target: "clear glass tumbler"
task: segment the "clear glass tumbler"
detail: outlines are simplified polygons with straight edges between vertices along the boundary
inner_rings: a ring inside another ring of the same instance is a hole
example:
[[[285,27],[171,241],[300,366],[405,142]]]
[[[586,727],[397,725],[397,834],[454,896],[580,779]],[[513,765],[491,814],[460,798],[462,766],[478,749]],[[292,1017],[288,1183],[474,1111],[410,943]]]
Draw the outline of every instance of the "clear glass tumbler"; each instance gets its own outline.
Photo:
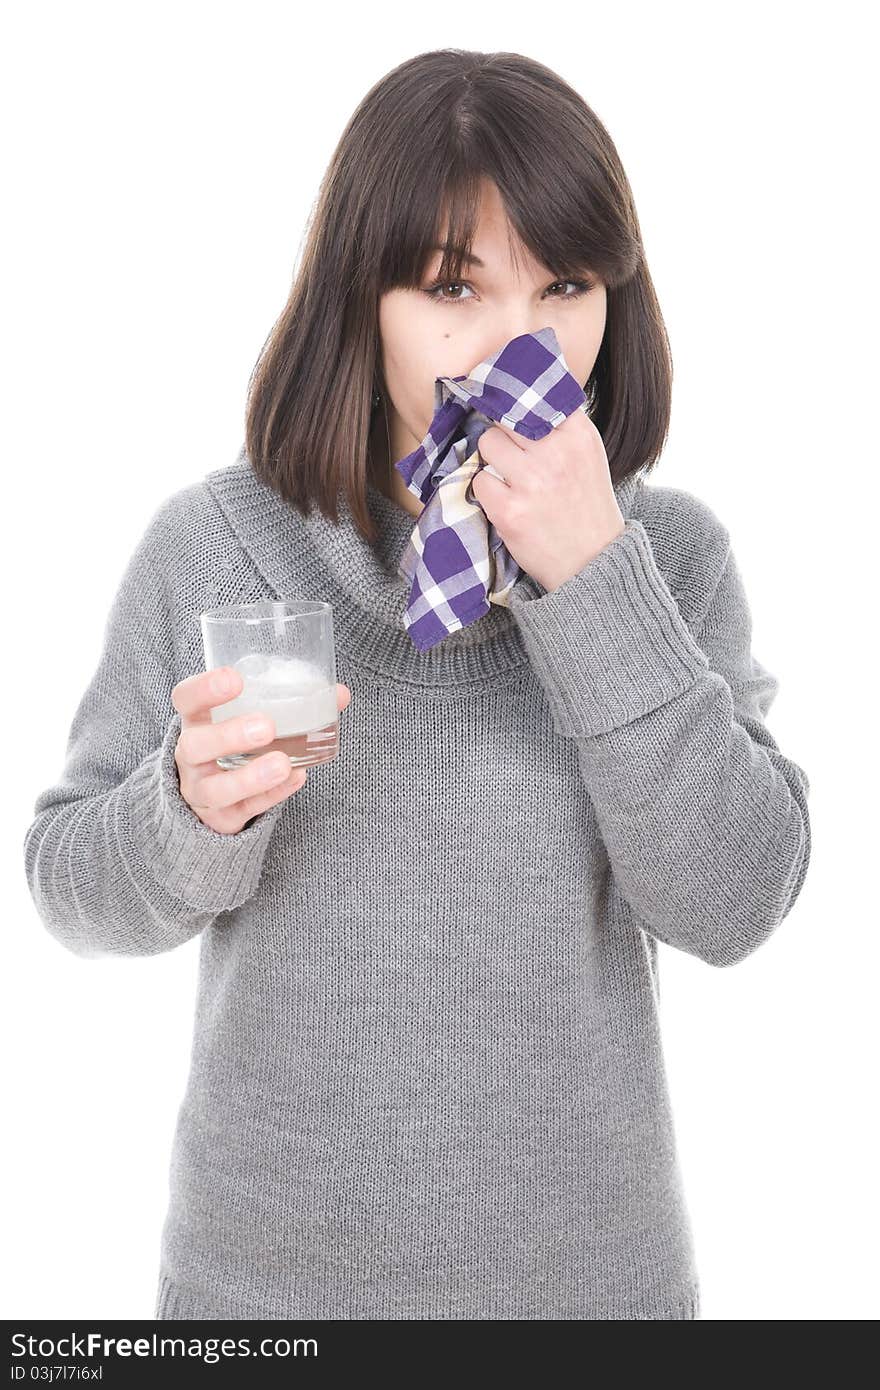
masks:
[[[308,766],[333,760],[338,754],[338,713],[336,693],[336,662],[332,608],[327,602],[267,600],[250,604],[222,606],[200,614],[206,670],[222,666],[233,666],[242,676],[244,684],[240,695],[211,709],[211,720],[215,723],[244,714],[264,713],[274,721],[276,736],[273,741],[253,750],[227,754],[215,759],[223,769],[235,769],[271,751],[286,752],[292,766]]]

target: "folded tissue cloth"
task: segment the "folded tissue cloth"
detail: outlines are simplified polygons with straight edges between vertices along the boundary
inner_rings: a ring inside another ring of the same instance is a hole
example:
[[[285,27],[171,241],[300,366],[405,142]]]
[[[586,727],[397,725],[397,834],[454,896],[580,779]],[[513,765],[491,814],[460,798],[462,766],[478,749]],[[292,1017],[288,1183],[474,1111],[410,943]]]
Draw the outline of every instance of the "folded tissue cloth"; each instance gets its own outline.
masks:
[[[586,395],[567,367],[554,329],[550,326],[517,337],[480,363],[468,376],[435,379],[435,411],[428,433],[416,450],[394,464],[409,488],[424,505],[399,566],[399,573],[411,581],[411,589],[403,622],[417,650],[428,650],[450,633],[472,623],[489,612],[489,601],[507,607],[509,594],[521,572],[480,503],[469,495],[472,477],[483,467],[498,478],[501,474],[480,459],[476,443],[484,431],[499,421],[530,440],[540,440],[579,408],[586,410]]]

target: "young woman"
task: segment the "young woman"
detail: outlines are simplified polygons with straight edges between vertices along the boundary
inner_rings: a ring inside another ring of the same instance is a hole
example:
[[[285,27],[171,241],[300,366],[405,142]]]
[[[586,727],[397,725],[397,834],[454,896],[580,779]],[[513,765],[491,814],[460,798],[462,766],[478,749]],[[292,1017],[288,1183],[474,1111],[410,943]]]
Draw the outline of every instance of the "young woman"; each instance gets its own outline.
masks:
[[[200,975],[190,1080],[178,1114],[156,1310],[157,1318],[516,1319],[689,1319],[699,1317],[699,1285],[666,1083],[658,1011],[658,941],[724,967],[755,951],[793,908],[809,865],[808,777],[779,750],[764,721],[778,683],[751,654],[749,609],[725,525],[696,496],[648,480],[668,432],[671,361],[628,183],[609,135],[580,97],[546,67],[515,54],[440,50],[405,61],[365,96],[344,133],[322,189],[294,286],[252,378],[243,450],[161,504],[136,550],[113,605],[100,664],[75,716],[62,779],[39,797],[24,851],[32,895],[46,927],[78,955],[158,953],[200,936]],[[438,376],[462,376],[512,338],[551,326],[589,404],[536,444],[497,424],[483,434],[473,494],[523,570],[509,601],[420,652],[401,622],[410,589],[398,566],[422,507],[394,466],[426,436]],[[198,613],[216,605],[279,598],[333,603],[342,748],[335,762],[265,780],[277,754],[225,772],[214,759],[273,737],[209,715],[241,688],[235,670],[204,671]]]

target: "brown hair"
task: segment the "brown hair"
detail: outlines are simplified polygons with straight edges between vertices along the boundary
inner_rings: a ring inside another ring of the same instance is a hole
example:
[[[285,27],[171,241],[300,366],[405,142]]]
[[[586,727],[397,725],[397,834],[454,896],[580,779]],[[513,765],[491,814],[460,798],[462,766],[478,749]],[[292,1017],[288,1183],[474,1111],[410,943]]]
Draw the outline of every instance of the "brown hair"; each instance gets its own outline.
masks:
[[[632,192],[610,135],[583,99],[550,68],[518,53],[486,53],[450,48],[420,54],[391,69],[363,98],[343,132],[321,185],[292,290],[251,374],[246,414],[246,450],[258,478],[305,514],[313,504],[336,523],[338,492],[344,492],[359,532],[372,543],[376,533],[366,499],[366,478],[385,491],[382,481],[370,476],[369,442],[372,392],[382,391],[378,299],[393,287],[419,288],[431,246],[445,238],[447,251],[436,279],[448,282],[458,278],[476,230],[482,179],[495,182],[513,228],[535,257],[561,277],[591,271],[606,285],[607,313],[604,337],[586,391],[592,420],[602,437],[614,482],[653,465],[665,442],[670,418],[672,367],[668,338],[644,255]]]

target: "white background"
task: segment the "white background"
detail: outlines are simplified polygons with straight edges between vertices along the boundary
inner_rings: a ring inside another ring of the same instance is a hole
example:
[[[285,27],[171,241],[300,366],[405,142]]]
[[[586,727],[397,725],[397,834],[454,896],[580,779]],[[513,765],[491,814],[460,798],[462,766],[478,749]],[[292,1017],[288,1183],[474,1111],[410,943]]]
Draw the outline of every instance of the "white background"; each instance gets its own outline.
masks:
[[[6,616],[4,1028],[4,1247],[0,1315],[6,1318],[152,1318],[172,1133],[188,1070],[199,940],[158,958],[86,960],[69,955],[43,928],[29,895],[20,851],[36,794],[59,777],[70,720],[98,660],[107,612],[131,552],[160,501],[238,454],[248,374],[286,297],[319,181],[349,114],[372,84],[401,60],[440,45],[516,50],[545,62],[576,87],[610,131],[634,189],[646,250],[671,340],[675,370],[672,435],[652,481],[696,492],[728,526],[753,607],[753,652],[781,681],[767,726],[810,777],[813,859],[802,895],[775,935],[741,966],[721,971],[661,946],[662,1017],[681,1162],[696,1238],[704,1319],[876,1319],[877,1180],[876,631],[877,320],[876,129],[866,5],[557,5],[543,13],[504,1],[400,17],[374,4],[344,17],[320,5],[29,5],[6,17],[2,93],[7,198],[2,227]]]

